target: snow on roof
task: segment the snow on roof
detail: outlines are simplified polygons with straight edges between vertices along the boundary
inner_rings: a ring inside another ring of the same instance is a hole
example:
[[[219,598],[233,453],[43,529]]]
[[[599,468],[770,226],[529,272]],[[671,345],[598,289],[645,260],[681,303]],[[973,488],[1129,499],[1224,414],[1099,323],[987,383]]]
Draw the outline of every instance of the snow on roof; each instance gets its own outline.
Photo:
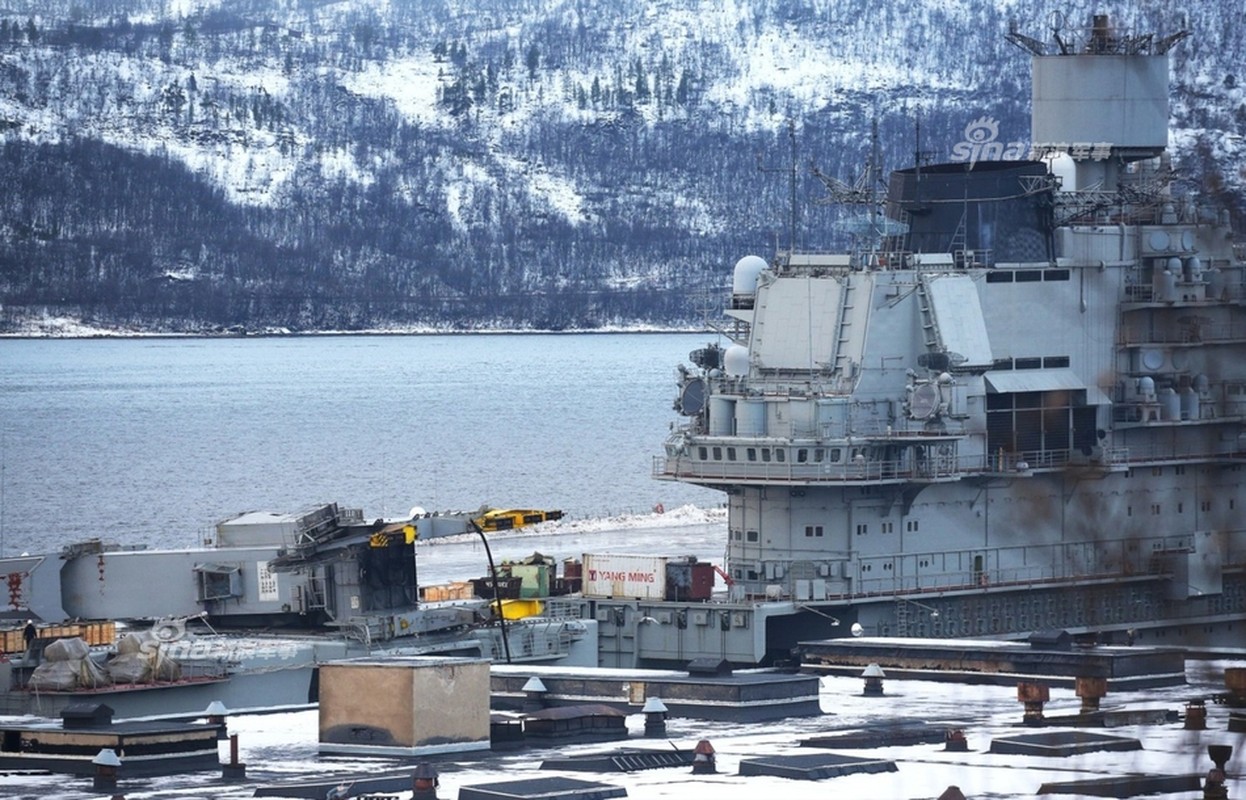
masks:
[[[466,754],[439,758],[432,762],[440,774],[440,798],[455,798],[462,786],[534,777],[544,757],[607,751],[623,746],[692,749],[701,738],[710,740],[717,753],[718,775],[693,776],[687,768],[667,768],[628,774],[570,775],[625,787],[631,800],[714,796],[718,800],[739,800],[784,794],[795,797],[936,798],[950,785],[958,786],[968,798],[1032,798],[1041,784],[1139,774],[1205,776],[1212,764],[1206,752],[1209,744],[1232,744],[1238,749],[1228,763],[1228,797],[1246,797],[1241,734],[1226,732],[1228,708],[1208,704],[1208,731],[1185,731],[1181,723],[1124,726],[1108,730],[1109,735],[1140,739],[1144,749],[1131,752],[1091,752],[1065,758],[990,754],[991,739],[1035,730],[1021,727],[1022,708],[1011,686],[964,686],[918,681],[885,681],[883,697],[864,697],[860,678],[822,677],[821,686],[822,715],[761,724],[728,723],[673,718],[668,721],[666,740],[642,738],[644,719],[638,712],[628,716],[629,741],[606,744],[524,749],[500,755]],[[248,783],[224,784],[216,771],[122,783],[120,792],[131,798],[251,798],[257,784],[304,778],[332,779],[354,773],[413,769],[417,761],[398,759],[320,758],[317,753],[318,715],[314,709],[296,712],[228,718],[229,731],[239,735],[240,759],[247,764]],[[892,773],[851,775],[807,783],[769,777],[738,776],[740,760],[759,756],[819,752],[799,747],[799,740],[886,724],[905,726],[926,724],[964,729],[970,752],[948,752],[939,744],[882,747],[867,751],[839,751],[893,760],[899,769]],[[1183,709],[1187,698],[1222,693],[1225,662],[1191,662],[1186,674],[1191,685],[1180,689],[1156,689],[1107,695],[1103,707]],[[10,797],[79,800],[98,797],[87,780],[45,775],[0,774],[0,793]],[[1048,716],[1074,714],[1081,703],[1071,689],[1053,688],[1045,710]],[[1202,791],[1164,795],[1171,800],[1196,800]],[[221,742],[222,760],[228,758],[229,742]]]

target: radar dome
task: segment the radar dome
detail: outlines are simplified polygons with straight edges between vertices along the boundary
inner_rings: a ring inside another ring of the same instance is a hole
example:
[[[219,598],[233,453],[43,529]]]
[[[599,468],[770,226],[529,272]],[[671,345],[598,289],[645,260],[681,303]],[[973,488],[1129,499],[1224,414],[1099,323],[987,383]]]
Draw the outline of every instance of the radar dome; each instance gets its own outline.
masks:
[[[747,376],[749,369],[749,353],[747,348],[738,344],[733,344],[726,349],[724,356],[724,367],[726,374],[730,377],[742,377]]]
[[[741,258],[735,265],[733,275],[733,294],[755,294],[758,277],[767,266],[766,260],[758,256],[751,255]]]

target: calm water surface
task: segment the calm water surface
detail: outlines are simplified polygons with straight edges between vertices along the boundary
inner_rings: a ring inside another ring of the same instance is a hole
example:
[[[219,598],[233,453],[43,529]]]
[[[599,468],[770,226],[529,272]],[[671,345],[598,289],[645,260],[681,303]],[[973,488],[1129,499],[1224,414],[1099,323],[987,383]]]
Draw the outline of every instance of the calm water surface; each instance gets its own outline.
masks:
[[[404,513],[416,504],[431,509],[473,509],[481,505],[561,508],[580,518],[692,503],[709,507],[721,502],[717,492],[651,479],[651,458],[658,453],[674,414],[674,366],[707,341],[707,334],[584,334],[554,335],[368,336],[205,339],[0,340],[0,546],[5,554],[44,550],[89,537],[157,547],[195,544],[220,520],[246,510],[296,511],[324,501],[360,508],[369,516]]]

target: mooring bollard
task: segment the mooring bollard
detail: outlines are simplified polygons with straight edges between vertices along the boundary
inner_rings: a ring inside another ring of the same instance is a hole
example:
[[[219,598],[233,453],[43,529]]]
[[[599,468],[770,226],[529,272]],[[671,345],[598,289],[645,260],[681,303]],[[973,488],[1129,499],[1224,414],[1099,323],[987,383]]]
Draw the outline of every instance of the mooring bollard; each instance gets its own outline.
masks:
[[[692,767],[692,774],[716,774],[715,751],[711,743],[707,739],[702,739],[695,745]]]
[[[117,787],[118,775],[122,762],[114,750],[105,748],[100,750],[91,762],[95,767],[93,786],[93,791],[115,791]]]
[[[425,763],[418,764],[412,774],[412,800],[437,800],[436,792],[439,785],[439,776],[437,771],[432,765]]]
[[[1080,713],[1084,715],[1096,713],[1100,710],[1100,701],[1107,693],[1107,685],[1106,678],[1101,677],[1084,676],[1075,678],[1075,693],[1081,700]]]
[[[222,702],[218,700],[213,700],[205,710],[209,726],[211,725],[218,727],[218,740],[225,740],[228,736],[226,722],[226,718],[228,711]]]
[[[1023,724],[1030,726],[1044,726],[1043,706],[1050,698],[1050,689],[1045,684],[1029,682],[1018,682],[1017,687],[1017,695],[1018,701],[1023,703],[1024,710],[1023,715]]]
[[[1206,711],[1205,700],[1198,698],[1187,702],[1185,711],[1184,730],[1206,730]]]
[[[246,765],[239,761],[239,757],[238,734],[233,734],[229,736],[230,746],[230,758],[229,762],[221,765],[222,769],[222,778],[226,780],[246,780]]]
[[[1228,800],[1225,766],[1233,751],[1233,747],[1229,745],[1208,745],[1208,753],[1215,766],[1208,773],[1204,785],[1203,800]]]
[[[885,674],[881,667],[876,663],[871,663],[866,667],[861,676],[864,680],[864,687],[863,694],[866,696],[881,696],[884,694],[883,681]]]
[[[525,695],[523,710],[527,712],[535,712],[540,711],[547,707],[547,689],[543,682],[537,677],[533,676],[521,687]]]
[[[666,716],[668,709],[659,697],[648,697],[642,709],[645,717],[644,737],[649,738],[664,738],[666,734]]]

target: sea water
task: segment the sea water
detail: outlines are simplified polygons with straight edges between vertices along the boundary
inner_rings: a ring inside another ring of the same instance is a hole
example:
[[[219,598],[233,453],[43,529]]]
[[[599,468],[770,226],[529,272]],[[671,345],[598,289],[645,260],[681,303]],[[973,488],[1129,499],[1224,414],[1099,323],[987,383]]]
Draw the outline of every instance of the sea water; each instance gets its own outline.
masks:
[[[651,464],[677,415],[673,410],[675,367],[712,334],[515,334],[0,340],[0,553],[47,552],[71,542],[94,538],[129,545],[180,547],[201,543],[219,520],[250,510],[296,512],[328,501],[363,510],[367,517],[403,517],[415,505],[431,510],[472,510],[481,506],[559,508],[580,519],[722,502],[718,492],[653,479]]]

